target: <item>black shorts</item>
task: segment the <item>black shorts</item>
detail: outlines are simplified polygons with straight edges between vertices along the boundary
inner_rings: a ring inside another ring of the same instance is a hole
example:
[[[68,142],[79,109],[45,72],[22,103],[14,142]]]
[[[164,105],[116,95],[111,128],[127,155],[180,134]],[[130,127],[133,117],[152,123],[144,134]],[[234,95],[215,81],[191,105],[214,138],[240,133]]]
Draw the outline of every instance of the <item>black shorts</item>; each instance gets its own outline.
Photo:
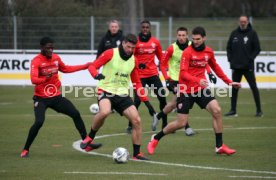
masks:
[[[128,96],[130,95],[117,95],[110,93],[106,92],[102,92],[99,96],[98,98],[98,102],[102,100],[103,99],[109,99],[111,103],[111,108],[117,111],[121,116],[123,115],[123,111],[134,104],[133,100]]]
[[[184,114],[189,114],[189,110],[193,107],[194,102],[196,102],[199,106],[201,109],[205,109],[209,102],[215,99],[216,98],[212,95],[210,90],[206,88],[201,90],[196,93],[192,94],[180,94],[180,97],[177,98],[177,113]]]

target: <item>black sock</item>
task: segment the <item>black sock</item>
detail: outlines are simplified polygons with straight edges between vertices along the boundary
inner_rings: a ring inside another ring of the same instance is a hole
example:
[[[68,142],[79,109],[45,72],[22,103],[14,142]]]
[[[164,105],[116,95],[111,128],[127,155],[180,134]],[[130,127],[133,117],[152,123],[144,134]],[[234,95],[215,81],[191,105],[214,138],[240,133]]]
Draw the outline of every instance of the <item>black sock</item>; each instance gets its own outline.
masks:
[[[140,145],[133,144],[133,157],[136,157],[140,152]]]
[[[185,130],[189,128],[190,128],[188,121],[185,127]]]
[[[162,111],[158,113],[156,117],[157,117],[158,121],[159,120],[166,115],[163,111]]]
[[[215,134],[216,138],[216,146],[217,148],[221,147],[223,143],[222,138],[222,133],[217,133]]]
[[[167,115],[165,114],[162,118],[162,129],[166,127],[167,125]]]
[[[94,130],[91,128],[89,135],[90,138],[94,139],[95,136],[98,130]]]
[[[166,135],[164,133],[162,129],[159,133],[154,136],[154,139],[158,140],[158,141],[164,136]]]

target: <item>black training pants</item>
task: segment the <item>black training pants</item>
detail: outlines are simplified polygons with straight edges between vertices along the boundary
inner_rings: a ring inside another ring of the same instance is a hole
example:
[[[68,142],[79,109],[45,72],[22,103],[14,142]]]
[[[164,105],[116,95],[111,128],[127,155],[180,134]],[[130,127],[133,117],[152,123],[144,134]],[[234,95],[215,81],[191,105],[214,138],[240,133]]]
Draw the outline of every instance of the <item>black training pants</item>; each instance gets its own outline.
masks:
[[[154,88],[154,93],[159,101],[159,108],[161,112],[166,105],[167,104],[165,94],[166,96],[166,92],[160,79],[157,75],[155,76],[154,76],[146,78],[141,78],[141,82],[143,87],[147,87],[145,86],[147,85]],[[141,103],[141,101],[137,94],[135,92],[134,103],[135,105],[137,109],[138,109]],[[165,127],[167,124],[167,115],[163,117],[162,116],[163,125],[161,125]]]
[[[49,108],[53,109],[56,111],[60,113],[62,113],[69,116],[73,119],[75,126],[80,134],[81,138],[83,139],[85,138],[87,134],[84,123],[81,117],[79,112],[71,102],[71,101],[60,95],[60,96],[53,97],[49,98],[43,98],[35,96],[33,97],[34,103],[34,107],[35,121],[33,125],[31,126],[24,149],[29,150],[30,147],[37,135],[39,130],[42,126],[44,122],[45,118],[45,113],[48,107]]]
[[[254,70],[233,70],[232,73],[232,80],[235,82],[241,82],[242,76],[243,74],[248,82],[254,97],[255,102],[256,106],[256,110],[257,112],[261,112],[261,107],[259,91],[257,86],[256,81]],[[234,88],[232,89],[231,106],[231,110],[236,111],[237,102],[238,94],[239,89]]]

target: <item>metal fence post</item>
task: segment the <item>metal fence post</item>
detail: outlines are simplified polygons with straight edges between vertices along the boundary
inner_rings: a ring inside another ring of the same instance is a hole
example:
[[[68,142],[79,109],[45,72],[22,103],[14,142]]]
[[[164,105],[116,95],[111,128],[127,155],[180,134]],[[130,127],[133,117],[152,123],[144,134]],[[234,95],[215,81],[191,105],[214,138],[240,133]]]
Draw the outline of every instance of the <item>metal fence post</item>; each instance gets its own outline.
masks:
[[[90,24],[91,30],[90,28],[91,32],[91,40],[90,38],[91,42],[90,41],[91,44],[91,49],[93,52],[94,48],[94,40],[95,42],[94,34],[94,30],[95,26],[94,21],[94,16],[91,16],[90,19]]]
[[[169,46],[172,42],[172,22],[173,24],[172,20],[173,20],[171,16],[169,18],[169,24],[168,22],[169,26],[168,28],[170,29],[168,29],[169,35],[169,44],[168,44]]]
[[[14,48],[16,51],[17,47],[17,20],[16,16],[13,16],[13,34]]]

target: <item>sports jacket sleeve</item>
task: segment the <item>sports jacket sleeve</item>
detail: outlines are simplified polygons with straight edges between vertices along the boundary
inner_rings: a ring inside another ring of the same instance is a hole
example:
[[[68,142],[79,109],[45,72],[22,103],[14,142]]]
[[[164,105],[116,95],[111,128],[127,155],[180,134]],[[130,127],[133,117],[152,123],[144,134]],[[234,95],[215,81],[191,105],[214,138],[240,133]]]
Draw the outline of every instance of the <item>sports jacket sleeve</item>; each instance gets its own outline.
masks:
[[[227,56],[228,62],[231,62],[232,46],[230,45],[232,45],[232,41],[233,31],[229,37],[227,44],[226,51],[227,49]]]
[[[32,84],[37,84],[35,85],[41,84],[45,82],[46,82],[47,79],[46,76],[39,77],[39,63],[34,59],[33,61],[32,59],[31,65],[31,69],[30,73],[31,79]]]
[[[139,97],[142,102],[144,102],[149,100],[146,94],[145,95],[145,91],[140,80],[138,69],[138,64],[136,58],[135,60],[135,67],[132,72],[130,76],[131,76],[131,80],[133,85],[133,88],[136,93]]]
[[[156,42],[157,45],[156,50],[156,55],[159,61],[161,61],[163,55],[162,51],[162,47],[159,41],[157,39]]]
[[[210,74],[211,72],[210,66],[207,64],[206,67],[207,74]]]
[[[221,68],[217,63],[215,57],[214,59],[214,54],[213,51],[210,59],[208,62],[210,66],[217,76],[221,79],[227,84],[230,85],[228,84],[232,83],[232,79],[231,81],[225,74]]]
[[[98,73],[98,69],[105,64],[111,60],[113,56],[113,49],[109,49],[105,51],[94,61],[93,62],[89,67],[88,70],[92,76],[94,79],[95,77]]]
[[[253,48],[252,48],[253,50],[250,56],[250,57],[253,61],[260,52],[261,51],[259,39],[257,34],[256,31],[253,31],[253,39],[252,37],[253,41],[252,44]]]
[[[173,47],[171,44],[167,49],[165,53],[163,54],[160,66],[160,69],[165,79],[165,80],[169,79],[169,77],[167,73],[168,62],[169,60],[172,56],[174,49],[173,51]]]
[[[58,59],[59,63],[59,71],[63,72],[64,73],[70,73],[78,71],[87,69],[91,63],[90,62],[82,65],[76,65],[72,66],[68,65],[65,65],[63,61],[60,58]]]

